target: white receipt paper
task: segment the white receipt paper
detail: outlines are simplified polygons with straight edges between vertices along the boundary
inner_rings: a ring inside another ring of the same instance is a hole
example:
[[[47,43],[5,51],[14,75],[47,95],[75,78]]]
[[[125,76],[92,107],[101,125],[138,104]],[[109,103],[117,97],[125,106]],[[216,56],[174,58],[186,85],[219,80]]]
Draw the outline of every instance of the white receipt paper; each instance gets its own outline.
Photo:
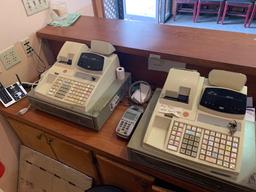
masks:
[[[117,79],[122,80],[124,80],[125,76],[125,71],[123,67],[119,67],[116,69]]]

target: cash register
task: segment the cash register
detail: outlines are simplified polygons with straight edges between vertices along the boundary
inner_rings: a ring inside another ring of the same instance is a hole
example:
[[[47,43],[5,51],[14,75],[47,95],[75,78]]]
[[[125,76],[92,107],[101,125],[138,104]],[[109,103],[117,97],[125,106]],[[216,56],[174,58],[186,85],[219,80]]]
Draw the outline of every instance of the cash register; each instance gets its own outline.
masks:
[[[237,183],[245,183],[253,188],[253,184],[248,183],[247,178],[256,171],[255,160],[255,131],[253,124],[245,123],[246,101],[247,97],[246,76],[242,74],[219,70],[213,70],[208,74],[208,79],[203,77],[196,71],[176,69],[171,69],[163,87],[159,92],[148,112],[146,111],[136,131],[128,144],[129,158],[134,161],[138,162],[157,169],[165,173],[197,183],[202,183],[212,185],[218,180],[225,182]],[[208,178],[214,178],[212,182],[208,182]],[[221,192],[227,186],[224,183]],[[200,182],[198,178],[205,178]],[[246,165],[243,163],[247,161]]]
[[[28,97],[33,107],[40,110],[76,123],[91,129],[98,131],[102,126],[124,95],[128,86],[130,75],[126,74],[125,78],[121,80],[116,78],[116,68],[120,66],[118,56],[114,53],[115,49],[110,43],[97,40],[92,40],[90,49],[87,45],[81,43],[66,41],[58,54],[56,63],[42,75],[36,87],[29,92]]]

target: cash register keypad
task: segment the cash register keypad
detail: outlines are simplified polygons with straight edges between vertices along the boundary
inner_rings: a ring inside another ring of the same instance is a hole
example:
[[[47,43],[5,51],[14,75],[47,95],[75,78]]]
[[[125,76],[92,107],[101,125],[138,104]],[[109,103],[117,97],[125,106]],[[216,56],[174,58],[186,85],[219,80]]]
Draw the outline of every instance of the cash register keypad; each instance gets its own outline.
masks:
[[[239,143],[239,137],[232,136],[219,132],[209,130],[206,128],[198,127],[184,122],[174,121],[171,128],[169,137],[167,143],[167,149],[190,157],[204,161],[226,168],[231,169],[235,169],[236,167],[238,153]]]
[[[194,126],[188,125],[187,124],[185,131],[182,142],[180,150],[180,153],[190,156],[195,157],[197,156],[197,152],[198,152],[199,145],[202,129]]]
[[[168,149],[175,151],[177,151],[180,144],[183,130],[185,125],[184,124],[184,123],[179,122],[175,121],[173,124],[173,125],[170,135],[169,140],[167,146]]]
[[[84,105],[86,101],[89,97],[93,90],[94,86],[94,85],[83,83],[70,79],[62,77],[58,77],[58,78],[54,83],[50,89],[49,88],[48,94],[57,98],[66,100],[67,101],[74,104],[80,105]]]
[[[201,147],[200,152],[199,159],[212,163],[228,168],[233,169],[237,168],[236,167],[236,163],[237,159],[239,142],[239,138],[237,137],[233,137],[229,135],[218,132],[207,130],[205,130],[204,133]]]

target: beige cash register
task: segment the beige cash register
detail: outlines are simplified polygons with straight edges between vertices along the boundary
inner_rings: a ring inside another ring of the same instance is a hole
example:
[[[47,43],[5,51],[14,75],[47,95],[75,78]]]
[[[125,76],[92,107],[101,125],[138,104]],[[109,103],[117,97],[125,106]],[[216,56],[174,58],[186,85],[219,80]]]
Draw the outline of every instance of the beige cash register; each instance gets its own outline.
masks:
[[[83,112],[88,111],[98,100],[110,86],[116,78],[115,70],[119,65],[119,61],[117,55],[113,54],[107,57],[103,55],[93,53],[93,48],[90,49],[84,44],[66,41],[58,55],[57,61],[44,75],[40,80],[38,85],[35,89],[35,95],[49,102],[53,102],[60,105],[71,108],[71,109]]]
[[[199,73],[195,71],[171,69],[169,73],[148,125],[143,141],[143,147],[146,149],[152,149],[160,152],[164,152],[166,158],[170,158],[174,162],[183,166],[193,167],[195,169],[203,169],[214,174],[225,175],[229,177],[236,177],[240,171],[244,134],[244,119],[246,108],[246,101],[247,87],[244,86],[246,81],[246,76],[242,74],[218,70],[214,70],[209,73],[208,79],[201,77]]]
[[[126,74],[124,79],[121,80],[116,78],[116,68],[119,67],[119,61],[118,56],[114,54],[115,48],[110,43],[96,40],[92,40],[90,50],[85,44],[66,41],[58,54],[56,63],[42,75],[36,88],[35,88],[27,95],[33,107],[38,109],[74,122],[91,129],[99,130],[112,112],[125,93],[125,88],[129,82],[130,75]]]

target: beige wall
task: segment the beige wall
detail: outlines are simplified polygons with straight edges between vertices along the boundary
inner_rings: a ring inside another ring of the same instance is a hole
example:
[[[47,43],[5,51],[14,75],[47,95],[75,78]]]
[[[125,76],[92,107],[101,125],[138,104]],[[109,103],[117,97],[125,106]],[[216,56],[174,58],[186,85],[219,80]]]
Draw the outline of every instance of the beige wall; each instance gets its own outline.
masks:
[[[37,52],[40,52],[40,56],[44,58],[44,56],[41,51],[41,41],[35,37],[35,32],[46,25],[49,21],[49,9],[28,17],[26,13],[21,0],[12,0],[10,1],[3,1],[0,4],[0,25],[1,29],[0,36],[0,52],[10,46],[15,45],[16,48],[22,60],[23,61],[6,71],[0,61],[0,80],[4,85],[8,85],[16,81],[15,74],[17,73],[20,77],[22,81],[31,81],[38,77],[37,69],[38,61],[32,57],[26,57],[19,41],[29,37],[32,42],[32,45]],[[6,172],[2,178],[0,178],[0,187],[6,192],[15,192],[17,184],[16,182],[18,167],[18,141],[14,133],[8,126],[4,120],[0,118],[0,160],[6,165]],[[70,12],[79,11],[83,15],[88,15],[93,16],[93,12],[91,0],[65,0],[67,3],[68,11]]]

